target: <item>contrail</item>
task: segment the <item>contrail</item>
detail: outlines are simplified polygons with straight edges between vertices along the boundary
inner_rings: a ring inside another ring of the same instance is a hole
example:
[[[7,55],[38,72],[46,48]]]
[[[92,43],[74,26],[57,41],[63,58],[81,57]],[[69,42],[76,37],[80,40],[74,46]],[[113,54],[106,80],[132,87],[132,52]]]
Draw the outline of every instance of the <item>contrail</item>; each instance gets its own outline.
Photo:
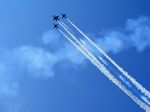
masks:
[[[98,61],[96,57],[83,45],[81,41],[79,41],[67,28],[61,23],[63,22],[58,22],[65,31],[72,37],[77,44],[79,44],[80,47],[87,53],[88,53],[88,55],[92,58],[94,59],[92,60]]]
[[[105,76],[115,84],[129,96],[142,108],[147,111],[150,112],[150,108],[144,103],[135,96],[128,90],[114,77],[103,65],[103,64],[100,63],[92,53],[89,53],[89,51],[85,51],[83,47],[77,45],[78,42],[76,43],[72,40],[65,34],[60,30],[59,31],[69,42],[73,44],[73,46],[75,46],[77,50],[79,50],[85,57],[91,61],[91,63],[93,63]],[[75,40],[78,40],[75,36],[74,38],[76,38]],[[68,30],[67,34],[69,32]],[[64,27],[63,25],[62,27]],[[72,33],[71,35],[73,35]]]
[[[79,31],[80,34],[84,36],[83,37],[87,39],[98,51],[106,57],[106,59],[108,59],[120,72],[128,78],[131,82],[135,84],[136,88],[141,91],[141,93],[145,94],[145,97],[146,95],[149,99],[150,97],[150,92],[146,89],[132,77],[121,67],[112,59],[101,49],[98,45],[94,42],[84,33],[72,22],[70,21],[72,20],[66,19],[77,31]]]
[[[58,21],[58,23],[61,22],[62,25],[66,27],[66,28],[70,30],[70,29],[64,22],[60,21]]]
[[[80,38],[79,40],[70,32],[69,31],[67,28],[69,27],[65,28],[66,25],[67,26],[66,24],[64,27],[64,23],[60,21],[60,25],[65,29],[65,32],[67,29],[67,34],[68,32],[71,36],[71,38],[72,36],[74,40],[82,47],[83,47],[83,48],[87,53],[88,51],[88,53],[92,58],[96,60],[98,60],[94,58],[96,57],[93,57],[91,55],[91,53],[88,49],[88,47],[86,43]],[[120,75],[118,78],[122,79],[120,80],[124,82],[122,83],[124,83],[130,88],[132,88],[132,85],[129,84],[131,83],[125,79],[126,78],[129,79],[126,77],[124,78],[124,77]],[[150,105],[149,101],[146,96],[140,96],[142,95],[139,94],[137,95],[141,97],[141,101],[142,99],[146,104]],[[109,66],[107,62],[100,56],[97,57],[99,59],[98,62],[100,60],[103,64]],[[134,84],[135,88],[136,87],[134,83],[131,81],[132,84]],[[135,89],[134,93],[138,92],[136,90]],[[137,90],[139,90],[138,88]],[[139,91],[141,92],[141,90]],[[146,94],[144,94],[142,93],[144,95]],[[144,99],[142,98],[144,97]]]

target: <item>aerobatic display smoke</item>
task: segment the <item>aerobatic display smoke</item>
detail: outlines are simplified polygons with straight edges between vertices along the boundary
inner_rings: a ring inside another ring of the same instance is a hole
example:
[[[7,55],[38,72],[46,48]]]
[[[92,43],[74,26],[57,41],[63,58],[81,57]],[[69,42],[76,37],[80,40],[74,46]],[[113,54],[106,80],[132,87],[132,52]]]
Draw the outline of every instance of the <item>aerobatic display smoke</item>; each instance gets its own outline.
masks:
[[[81,35],[83,35],[83,37],[89,41],[95,48],[109,60],[121,73],[122,71],[122,74],[126,76],[131,82],[132,80],[132,84],[133,83],[136,85],[137,89],[141,90],[142,94],[143,93],[150,98],[150,92],[147,90],[133,78],[129,75],[128,74],[125,70],[124,71],[122,67],[121,67],[113,60],[99,47],[97,47],[99,46],[95,43],[84,33],[74,24],[73,25],[73,21],[72,23],[68,18],[67,21],[77,30],[78,30]]]
[[[77,38],[72,32],[71,28],[68,25],[61,21],[58,21],[58,23],[61,27],[62,28],[57,30],[74,46],[80,53],[81,53],[94,65],[111,81],[116,85],[123,91],[134,101],[143,109],[147,112],[150,112],[150,92],[146,89],[132,77],[109,56],[93,41],[84,33],[70,20],[67,17],[66,19],[68,24],[70,24],[74,28],[81,34],[82,37]],[[90,49],[89,48],[88,44],[85,43],[88,42],[100,53],[98,54],[97,54]],[[82,40],[82,38],[83,36],[83,38],[87,41]]]

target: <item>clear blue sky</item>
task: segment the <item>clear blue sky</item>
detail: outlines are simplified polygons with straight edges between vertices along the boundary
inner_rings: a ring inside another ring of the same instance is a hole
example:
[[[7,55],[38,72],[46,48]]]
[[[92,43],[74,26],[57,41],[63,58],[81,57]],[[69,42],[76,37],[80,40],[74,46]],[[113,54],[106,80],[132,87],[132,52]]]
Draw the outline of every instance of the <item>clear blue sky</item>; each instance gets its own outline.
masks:
[[[81,63],[77,64],[72,60],[65,58],[58,60],[56,55],[61,55],[65,57],[64,51],[57,54],[55,50],[57,49],[62,49],[63,45],[60,43],[58,48],[58,42],[64,41],[59,34],[59,36],[51,36],[54,43],[46,44],[46,45],[42,42],[42,38],[48,31],[53,29],[51,16],[64,12],[68,14],[69,18],[77,24],[82,29],[86,32],[96,35],[100,35],[100,32],[109,29],[117,28],[121,29],[125,27],[127,20],[131,18],[136,20],[142,16],[149,18],[150,14],[150,0],[62,0],[0,0],[0,50],[1,54],[0,59],[0,111],[5,112],[77,112],[143,112],[143,110],[113,84],[88,61],[84,62],[81,58]],[[149,59],[150,55],[149,42],[147,42],[148,44],[142,51],[138,52],[135,47],[130,47],[117,53],[108,52],[111,57],[116,61],[145,87],[150,91],[150,63]],[[103,36],[95,36],[95,38],[100,38]],[[149,29],[150,27],[150,20],[148,20]],[[53,62],[56,66],[51,66]],[[41,56],[36,56],[36,54]]]

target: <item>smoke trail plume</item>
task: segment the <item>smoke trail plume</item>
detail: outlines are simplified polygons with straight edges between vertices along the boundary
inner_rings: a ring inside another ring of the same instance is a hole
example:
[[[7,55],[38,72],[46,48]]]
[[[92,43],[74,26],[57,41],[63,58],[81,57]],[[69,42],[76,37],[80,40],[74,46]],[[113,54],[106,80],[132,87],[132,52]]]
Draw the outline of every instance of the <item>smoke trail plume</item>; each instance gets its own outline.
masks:
[[[65,23],[62,24],[60,21],[59,23],[63,28],[74,40],[77,44],[79,44],[80,47],[84,50],[85,50],[86,53],[92,58],[94,59],[92,60],[97,60],[97,58],[93,56],[89,50],[75,37],[63,24]]]
[[[137,89],[141,90],[141,92],[145,94],[149,99],[150,97],[150,92],[146,89],[132,77],[121,67],[112,59],[102,50],[99,46],[95,43],[84,33],[70,20],[68,18],[67,20],[76,30],[80,32],[81,35],[83,35],[83,37],[89,41],[98,51],[106,57],[106,59],[108,59],[117,69],[127,77],[130,81],[136,85]]]
[[[97,59],[91,52],[87,50],[83,47],[85,45],[81,45],[83,43],[80,43],[76,37],[70,32],[64,27],[66,26],[64,26],[59,22],[60,24],[67,33],[71,35],[69,36],[74,36],[71,38],[76,38],[74,39],[79,45],[78,45],[74,42],[65,34],[60,30],[59,31],[69,42],[73,44],[73,46],[74,46],[88,59],[103,73],[104,73],[105,76],[115,84],[129,96],[142,108],[145,110],[146,110],[150,111],[150,108],[144,103],[135,96],[128,90],[114,77],[103,65],[103,64],[100,63]]]

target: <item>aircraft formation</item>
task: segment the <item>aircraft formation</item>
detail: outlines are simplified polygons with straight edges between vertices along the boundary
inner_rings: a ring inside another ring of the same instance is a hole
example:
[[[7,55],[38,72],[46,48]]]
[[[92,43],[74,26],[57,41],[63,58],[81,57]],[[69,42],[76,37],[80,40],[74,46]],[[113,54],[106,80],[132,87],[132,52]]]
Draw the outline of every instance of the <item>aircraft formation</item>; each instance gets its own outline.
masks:
[[[60,18],[62,19],[66,19],[67,17],[67,15],[62,13],[61,14],[60,16],[58,15],[54,15],[53,18],[53,22],[56,22],[60,20]],[[59,25],[54,23],[53,26],[54,29],[58,29],[59,27],[57,26]]]

